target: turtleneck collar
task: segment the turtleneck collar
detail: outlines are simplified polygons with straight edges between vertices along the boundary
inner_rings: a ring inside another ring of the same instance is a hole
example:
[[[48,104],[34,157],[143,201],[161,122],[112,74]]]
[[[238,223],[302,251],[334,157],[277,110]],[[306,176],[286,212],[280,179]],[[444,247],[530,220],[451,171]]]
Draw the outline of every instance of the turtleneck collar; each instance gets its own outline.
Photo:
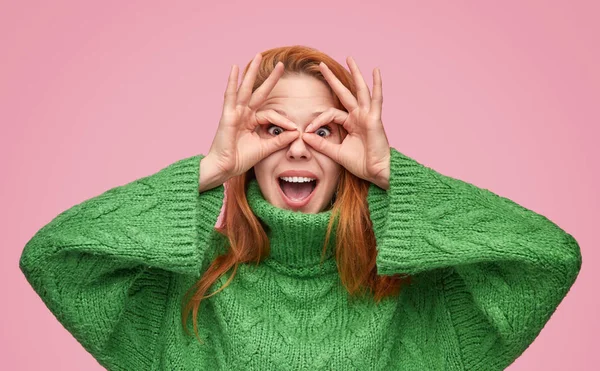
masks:
[[[335,241],[335,225],[330,237],[329,244],[322,265],[321,262],[322,254],[327,228],[332,211],[328,210],[315,214],[310,214],[278,208],[269,203],[264,197],[256,180],[252,179],[248,184],[247,197],[249,205],[254,213],[262,222],[270,242],[270,256],[263,262],[288,275],[303,276],[311,276],[338,271],[334,257]]]

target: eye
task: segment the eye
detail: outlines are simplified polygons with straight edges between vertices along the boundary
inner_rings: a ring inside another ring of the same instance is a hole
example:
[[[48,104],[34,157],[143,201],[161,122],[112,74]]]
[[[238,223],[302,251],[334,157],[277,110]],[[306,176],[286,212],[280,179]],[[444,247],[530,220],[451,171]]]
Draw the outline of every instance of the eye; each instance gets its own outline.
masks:
[[[284,130],[280,127],[272,124],[268,127],[267,131],[269,134],[274,135],[278,135],[282,133],[283,131]]]
[[[332,131],[330,127],[328,126],[325,126],[321,127],[317,130],[314,132],[318,135],[322,137],[326,137],[330,135],[331,135]]]

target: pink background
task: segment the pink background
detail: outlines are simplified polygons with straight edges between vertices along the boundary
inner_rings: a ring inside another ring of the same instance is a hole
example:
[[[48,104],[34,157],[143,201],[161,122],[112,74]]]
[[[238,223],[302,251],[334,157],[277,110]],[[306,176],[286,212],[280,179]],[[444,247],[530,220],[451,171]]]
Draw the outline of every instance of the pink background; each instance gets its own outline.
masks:
[[[179,159],[208,151],[219,119],[228,72],[233,63],[243,67],[255,53],[276,46],[303,44],[318,48],[342,63],[352,54],[371,86],[371,69],[381,67],[384,93],[383,121],[392,147],[441,172],[492,190],[550,218],[580,241],[584,264],[579,279],[534,343],[509,369],[514,370],[593,370],[600,364],[597,336],[600,329],[598,289],[598,236],[600,136],[598,102],[600,96],[598,4],[593,1],[528,1],[494,2],[464,1],[429,3],[420,2],[310,1],[291,2],[241,1],[186,2],[110,1],[97,2],[63,1],[16,1],[0,6],[0,42],[3,50],[0,65],[0,159],[3,170],[0,195],[3,238],[0,262],[1,305],[0,368],[7,370],[101,370],[100,366],[57,321],[27,283],[18,268],[18,259],[25,243],[58,213],[106,190],[150,174]]]

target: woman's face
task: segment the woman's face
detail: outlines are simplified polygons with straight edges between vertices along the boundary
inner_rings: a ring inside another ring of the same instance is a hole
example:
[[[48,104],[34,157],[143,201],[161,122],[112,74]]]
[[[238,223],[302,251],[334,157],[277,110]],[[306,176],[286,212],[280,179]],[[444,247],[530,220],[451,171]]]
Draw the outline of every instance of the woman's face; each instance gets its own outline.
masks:
[[[310,213],[317,213],[328,208],[343,168],[325,155],[315,150],[305,143],[301,135],[287,147],[273,153],[255,165],[254,170],[261,191],[268,202],[279,208]],[[294,122],[301,134],[318,114],[335,105],[332,93],[326,84],[311,76],[305,75],[286,75],[281,77],[259,110],[273,109]],[[342,140],[339,125],[331,123],[318,128],[313,132],[338,145]],[[260,136],[271,137],[280,134],[285,129],[274,125],[262,125],[257,129]]]

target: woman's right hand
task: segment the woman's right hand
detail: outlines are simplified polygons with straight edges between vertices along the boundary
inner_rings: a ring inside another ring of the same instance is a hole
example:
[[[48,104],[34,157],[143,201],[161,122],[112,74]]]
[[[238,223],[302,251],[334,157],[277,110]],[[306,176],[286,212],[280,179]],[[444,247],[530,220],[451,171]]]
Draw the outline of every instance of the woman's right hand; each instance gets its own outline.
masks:
[[[222,116],[210,149],[207,155],[200,162],[200,192],[213,188],[222,184],[229,178],[242,174],[251,168],[257,163],[274,152],[285,147],[300,136],[296,125],[288,119],[273,110],[262,110],[257,112],[279,79],[283,75],[284,69],[283,63],[278,62],[269,76],[259,88],[252,94],[252,90],[262,57],[260,53],[254,57],[238,91],[238,68],[236,64],[232,66],[225,95]],[[278,135],[267,137],[255,131],[259,126],[273,124],[287,130]]]

